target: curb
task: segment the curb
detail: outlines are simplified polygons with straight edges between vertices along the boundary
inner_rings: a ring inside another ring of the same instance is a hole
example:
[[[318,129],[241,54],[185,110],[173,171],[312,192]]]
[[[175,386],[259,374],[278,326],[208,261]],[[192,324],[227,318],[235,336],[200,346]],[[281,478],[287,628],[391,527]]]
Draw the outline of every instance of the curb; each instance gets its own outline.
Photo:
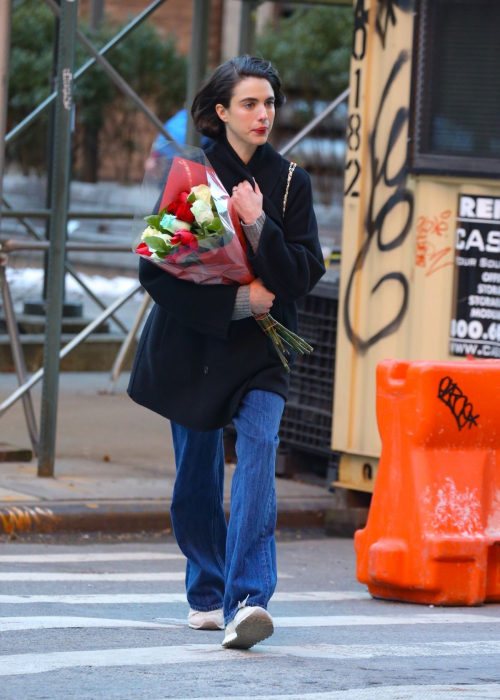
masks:
[[[145,502],[107,502],[57,503],[43,502],[36,505],[19,503],[0,507],[0,535],[45,534],[64,534],[84,532],[97,532],[130,533],[146,531],[153,532],[160,532],[172,527],[169,509],[170,501],[147,501]],[[302,502],[278,502],[277,528],[325,528],[326,514],[331,505],[331,500]],[[229,515],[229,507],[225,504],[226,519]]]
[[[31,449],[20,447],[4,442],[0,442],[0,462],[32,462],[33,454]]]

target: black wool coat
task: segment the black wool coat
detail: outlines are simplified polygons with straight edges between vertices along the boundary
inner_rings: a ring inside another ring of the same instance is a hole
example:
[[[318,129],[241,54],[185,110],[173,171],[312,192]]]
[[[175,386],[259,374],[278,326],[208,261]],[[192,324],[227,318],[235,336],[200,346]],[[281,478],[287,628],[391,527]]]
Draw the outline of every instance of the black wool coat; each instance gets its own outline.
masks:
[[[139,264],[139,281],[155,302],[140,339],[128,388],[129,396],[137,403],[185,427],[199,431],[211,431],[225,426],[232,420],[245,393],[254,389],[275,392],[287,400],[289,378],[271,342],[253,317],[231,321],[238,285],[200,285],[177,278],[142,257]],[[267,144],[259,147],[246,166],[225,139],[208,148],[206,155],[229,194],[237,183],[255,178],[264,196],[265,222],[256,254],[248,247],[248,259],[255,274],[275,296],[270,314],[292,331],[297,332],[297,316],[296,301],[309,293],[325,272],[312,201],[311,182],[306,172],[298,166],[292,177],[284,220],[281,212],[290,163]]]

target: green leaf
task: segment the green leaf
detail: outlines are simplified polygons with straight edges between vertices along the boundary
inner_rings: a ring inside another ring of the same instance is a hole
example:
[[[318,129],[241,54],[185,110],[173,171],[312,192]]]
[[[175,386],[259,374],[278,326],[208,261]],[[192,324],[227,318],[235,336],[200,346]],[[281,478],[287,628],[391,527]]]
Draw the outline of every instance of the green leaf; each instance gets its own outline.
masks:
[[[218,218],[214,218],[214,220],[209,224],[208,229],[210,231],[217,232],[224,228],[220,219]]]
[[[147,223],[151,226],[158,230],[160,229],[160,219],[161,219],[160,215],[150,215],[146,217],[144,217],[144,218]]]
[[[194,193],[191,193],[187,199],[187,203],[191,204],[195,202],[196,201],[196,197],[195,197]]]
[[[166,253],[169,249],[169,248],[163,239],[159,237],[153,236],[148,236],[145,241],[148,247],[156,252],[161,252]]]

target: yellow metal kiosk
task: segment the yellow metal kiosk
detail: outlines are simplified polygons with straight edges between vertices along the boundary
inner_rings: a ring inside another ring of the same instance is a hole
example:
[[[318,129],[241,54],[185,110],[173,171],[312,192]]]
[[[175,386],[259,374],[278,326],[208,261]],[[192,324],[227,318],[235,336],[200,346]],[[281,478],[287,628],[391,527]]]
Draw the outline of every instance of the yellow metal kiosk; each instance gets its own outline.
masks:
[[[500,356],[500,74],[500,52],[497,29],[500,24],[500,2],[490,0],[355,0],[355,26],[351,65],[341,273],[332,440],[332,448],[342,453],[337,486],[360,491],[372,491],[381,447],[375,417],[375,368],[385,358],[460,360]]]

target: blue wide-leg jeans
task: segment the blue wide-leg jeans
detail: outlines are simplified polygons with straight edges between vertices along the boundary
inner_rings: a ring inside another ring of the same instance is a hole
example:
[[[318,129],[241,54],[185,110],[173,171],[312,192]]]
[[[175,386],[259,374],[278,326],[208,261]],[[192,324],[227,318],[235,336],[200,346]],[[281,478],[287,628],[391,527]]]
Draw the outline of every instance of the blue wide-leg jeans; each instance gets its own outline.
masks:
[[[239,607],[246,605],[266,607],[276,587],[277,577],[275,537],[276,516],[275,465],[276,451],[279,443],[278,432],[285,402],[279,394],[253,389],[244,396],[233,420],[237,433],[236,445],[237,465],[232,479],[230,521],[227,527],[223,507],[224,466],[223,429],[207,432],[195,431],[171,422],[172,433],[177,471],[171,508],[172,524],[177,543],[187,559],[186,574],[187,599],[192,610],[209,611],[223,608],[225,625],[234,617]]]

